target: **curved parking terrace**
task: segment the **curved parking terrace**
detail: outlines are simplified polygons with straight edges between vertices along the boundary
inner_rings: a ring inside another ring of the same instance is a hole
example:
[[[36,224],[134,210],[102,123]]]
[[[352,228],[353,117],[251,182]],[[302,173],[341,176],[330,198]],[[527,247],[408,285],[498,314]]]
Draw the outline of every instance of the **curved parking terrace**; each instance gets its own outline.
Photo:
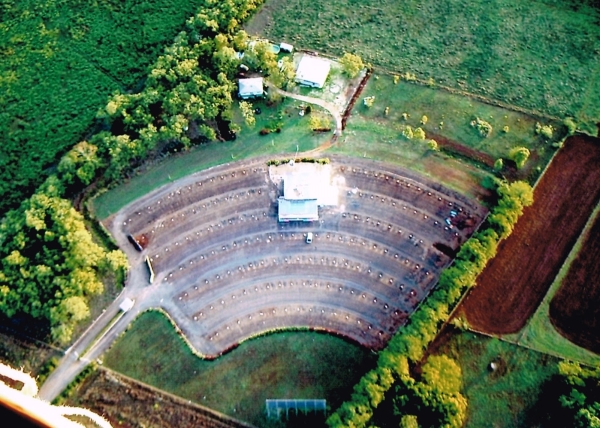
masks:
[[[391,166],[360,159],[336,157],[331,162],[332,183],[337,185],[338,205],[321,207],[319,222],[277,222],[277,199],[281,191],[280,184],[271,180],[268,167],[263,159],[225,165],[191,176],[152,192],[122,210],[107,223],[117,238],[130,235],[142,245],[143,251],[137,254],[132,246],[125,248],[133,263],[142,263],[147,255],[155,271],[155,282],[147,285],[152,305],[166,310],[198,352],[211,357],[217,356],[248,338],[270,330],[300,328],[322,330],[346,337],[373,349],[381,349],[436,284],[440,271],[451,262],[450,257],[435,248],[436,243],[456,251],[484,219],[485,209],[477,203],[412,172]],[[312,245],[305,242],[307,232],[313,232]]]

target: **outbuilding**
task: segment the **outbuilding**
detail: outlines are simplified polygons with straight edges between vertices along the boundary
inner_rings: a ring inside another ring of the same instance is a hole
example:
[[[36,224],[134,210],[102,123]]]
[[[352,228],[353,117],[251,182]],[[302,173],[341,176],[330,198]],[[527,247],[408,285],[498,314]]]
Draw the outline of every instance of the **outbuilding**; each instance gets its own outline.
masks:
[[[280,50],[284,52],[292,53],[294,48],[293,49],[293,45],[286,43],[283,42],[279,44]]]
[[[241,99],[247,99],[251,98],[262,97],[264,93],[263,84],[263,77],[257,77],[255,78],[251,78],[239,79],[238,86],[239,84],[239,90],[238,94]]]
[[[307,55],[303,55],[298,66],[295,79],[299,84],[318,88],[322,88],[324,85],[329,73],[331,65],[328,61],[314,56]]]

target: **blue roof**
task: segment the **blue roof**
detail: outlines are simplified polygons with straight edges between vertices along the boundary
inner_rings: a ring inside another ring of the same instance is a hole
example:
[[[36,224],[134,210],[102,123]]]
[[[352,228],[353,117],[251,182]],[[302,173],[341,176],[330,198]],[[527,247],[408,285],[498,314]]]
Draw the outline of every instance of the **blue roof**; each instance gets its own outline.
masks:
[[[278,198],[278,205],[279,209],[278,216],[280,222],[291,221],[311,221],[318,220],[318,207],[316,199],[292,200],[282,198]]]

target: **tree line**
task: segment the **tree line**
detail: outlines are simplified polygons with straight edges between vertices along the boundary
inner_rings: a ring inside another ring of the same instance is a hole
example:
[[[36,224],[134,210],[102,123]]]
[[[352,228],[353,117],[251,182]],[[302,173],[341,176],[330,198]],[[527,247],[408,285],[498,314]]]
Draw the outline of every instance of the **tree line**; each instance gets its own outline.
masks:
[[[106,129],[77,144],[62,157],[54,174],[50,175],[30,198],[22,202],[19,208],[8,212],[0,225],[0,312],[8,317],[23,315],[48,322],[52,340],[61,345],[68,343],[76,324],[89,316],[89,298],[103,291],[101,279],[108,271],[118,271],[127,269],[127,259],[121,251],[107,251],[95,242],[85,225],[83,217],[73,207],[68,198],[103,174],[109,180],[117,178],[136,161],[142,159],[161,142],[178,141],[187,147],[191,142],[188,131],[194,126],[198,138],[215,139],[214,119],[230,110],[234,88],[233,79],[239,63],[236,51],[246,47],[247,36],[238,26],[261,2],[256,0],[210,0],[186,22],[186,27],[156,61],[148,75],[144,89],[138,93],[115,92],[96,116],[105,123]]]
[[[436,288],[411,317],[407,325],[401,328],[392,338],[384,350],[380,352],[376,368],[367,373],[355,387],[350,399],[342,404],[327,420],[328,427],[365,427],[372,420],[375,410],[383,401],[387,392],[395,385],[394,411],[400,418],[401,426],[430,426],[461,427],[465,420],[467,404],[466,400],[460,393],[460,378],[450,374],[457,373],[458,366],[449,358],[435,359],[425,365],[421,376],[415,377],[412,369],[421,362],[428,346],[434,340],[442,325],[447,322],[451,311],[469,289],[475,286],[477,277],[496,253],[498,242],[509,235],[525,207],[533,204],[533,190],[528,183],[519,181],[512,183],[495,181],[498,203],[492,210],[483,227],[462,245],[453,264],[442,272]]]

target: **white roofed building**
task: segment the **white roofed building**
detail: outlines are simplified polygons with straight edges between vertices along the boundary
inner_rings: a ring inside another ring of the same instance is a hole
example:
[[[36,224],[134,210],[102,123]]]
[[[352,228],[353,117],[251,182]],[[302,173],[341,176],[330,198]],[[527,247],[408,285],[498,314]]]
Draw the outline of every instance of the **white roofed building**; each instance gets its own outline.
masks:
[[[288,52],[290,53],[293,52],[293,45],[287,43],[281,42],[279,45],[281,51]]]
[[[239,90],[238,94],[241,99],[247,99],[252,98],[259,97],[263,96],[264,92],[263,85],[263,77],[258,77],[256,78],[251,78],[239,79]]]
[[[283,180],[284,188],[284,195],[278,199],[278,218],[280,222],[299,221],[314,221],[318,220],[318,203],[317,201],[319,192],[318,183],[314,176],[306,174],[287,174]]]
[[[320,58],[309,55],[303,55],[298,66],[295,79],[299,84],[313,87],[322,88],[324,85],[329,73],[331,65],[328,61]]]

